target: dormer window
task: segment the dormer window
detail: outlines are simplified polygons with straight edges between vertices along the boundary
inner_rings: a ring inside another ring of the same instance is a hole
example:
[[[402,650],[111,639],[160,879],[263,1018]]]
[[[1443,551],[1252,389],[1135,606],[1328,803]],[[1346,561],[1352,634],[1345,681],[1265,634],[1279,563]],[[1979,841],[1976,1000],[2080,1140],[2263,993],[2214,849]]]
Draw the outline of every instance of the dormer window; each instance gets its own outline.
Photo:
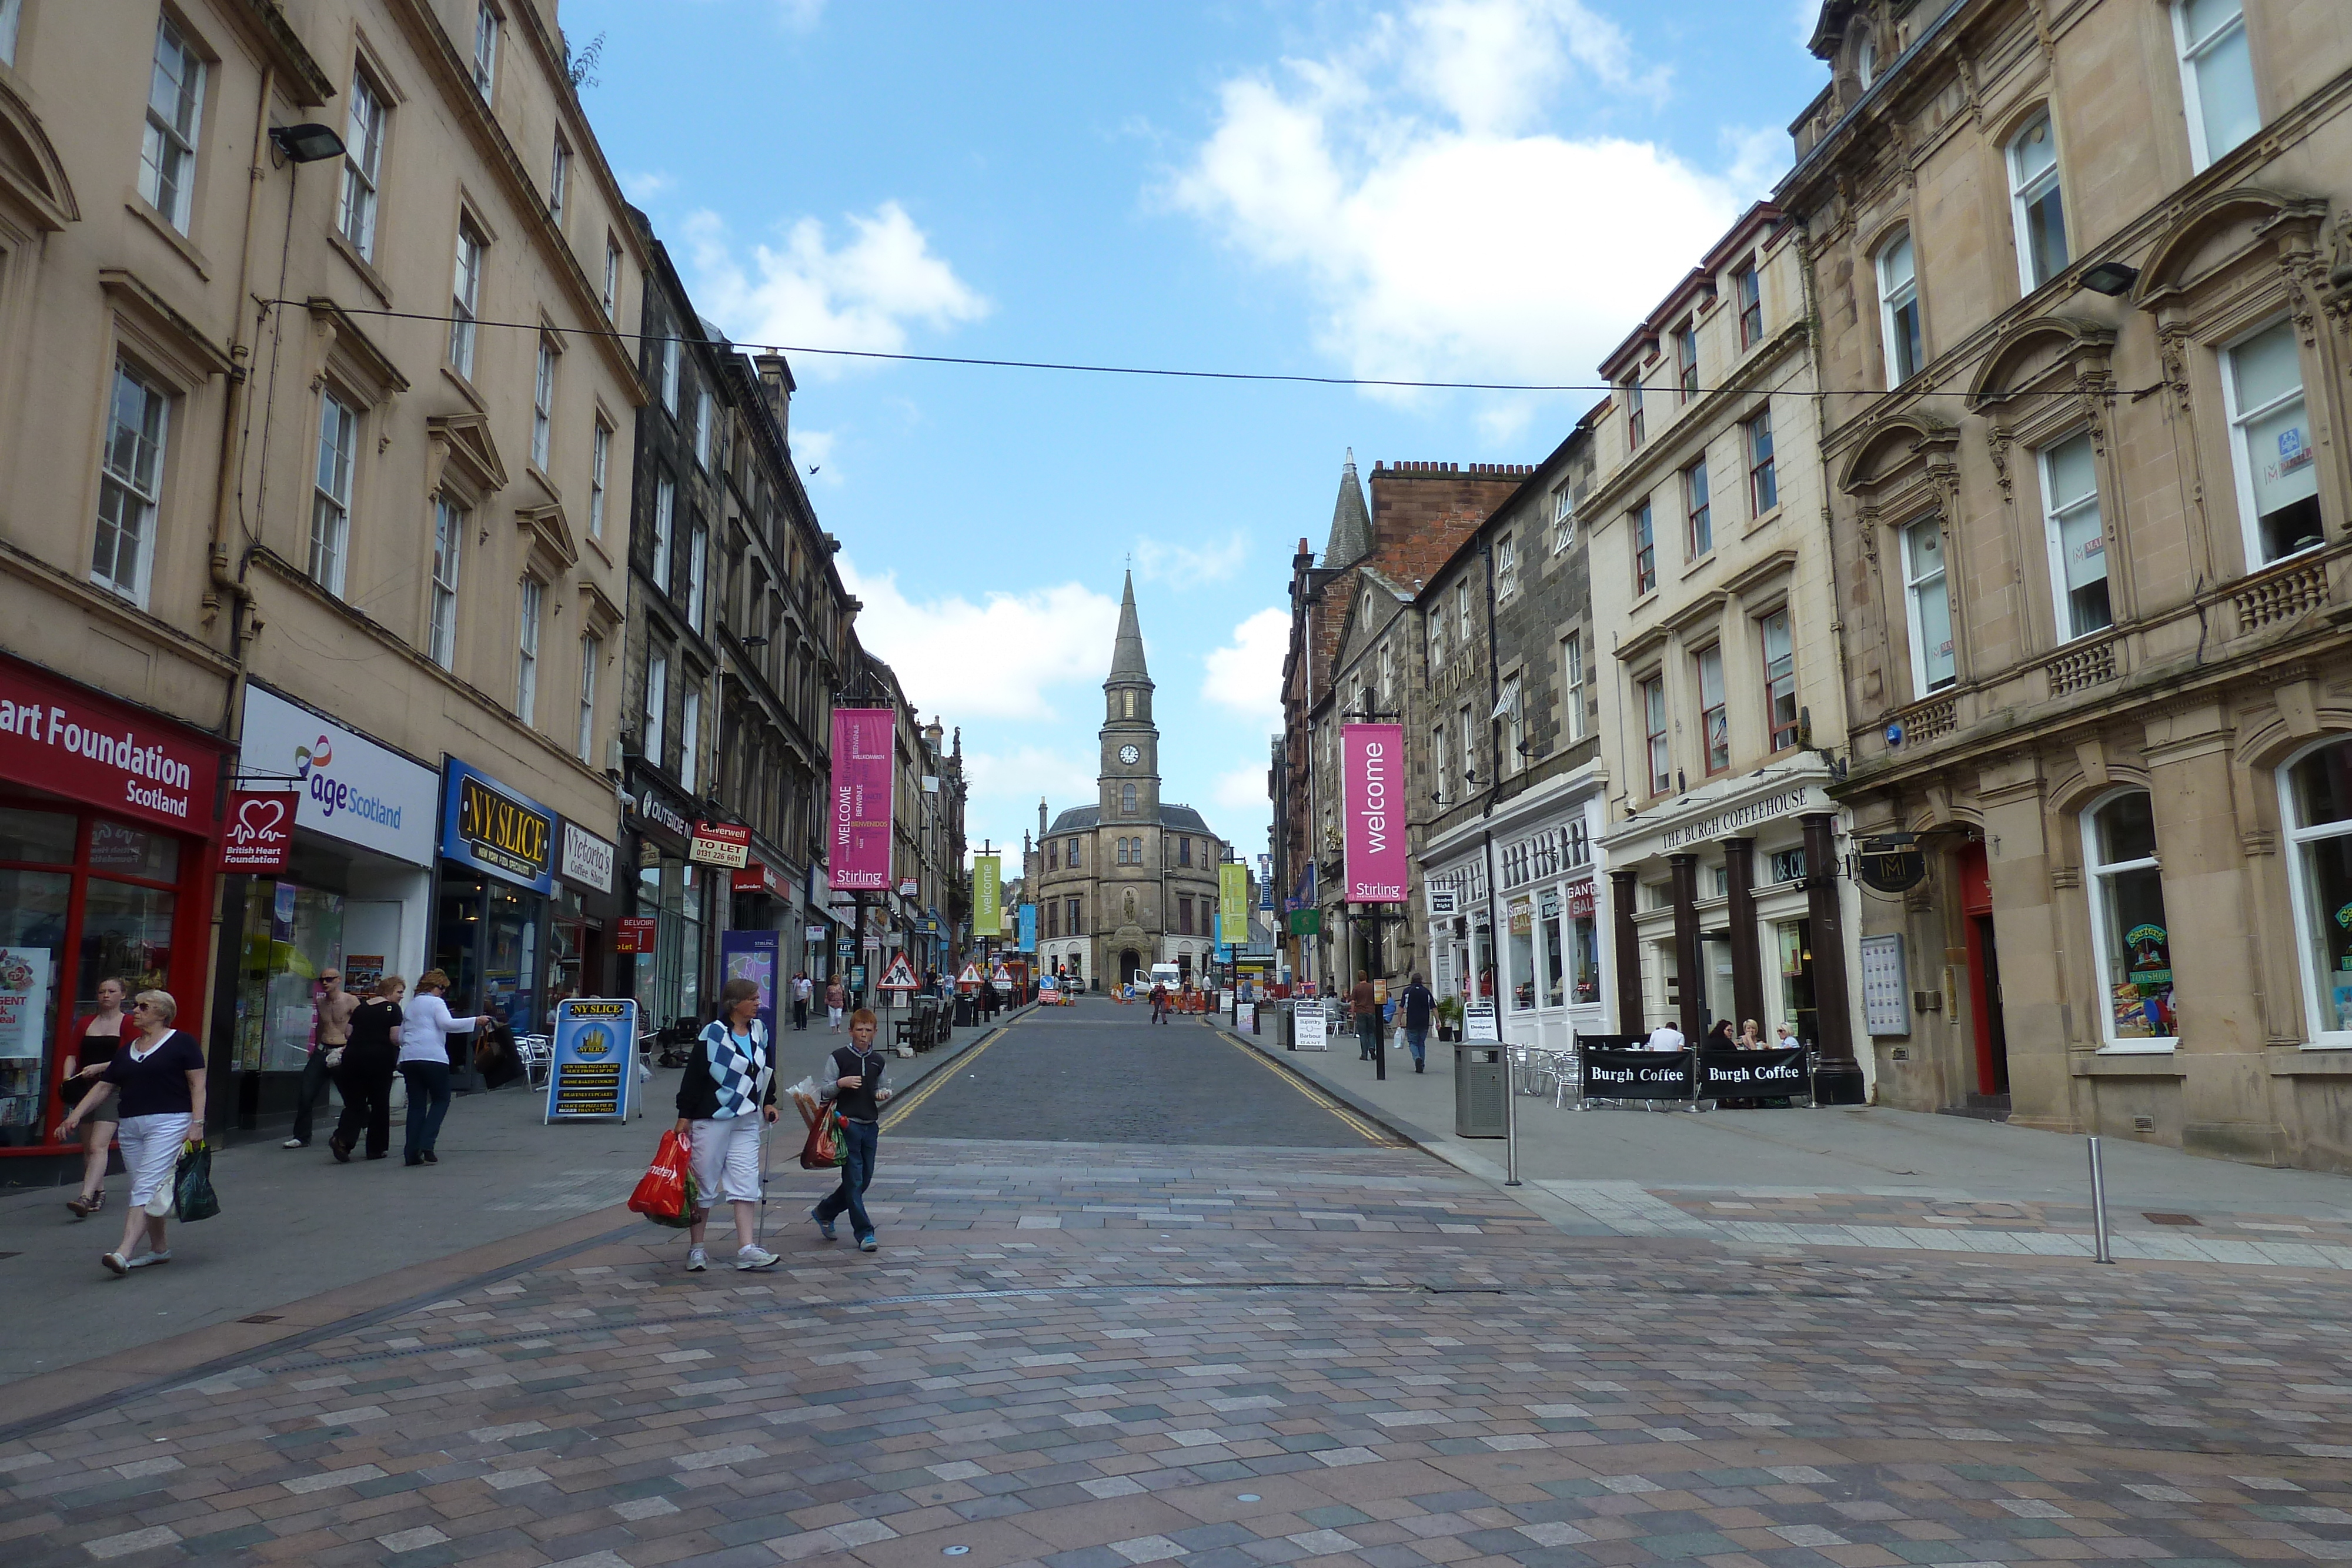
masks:
[[[1865,33],[1859,42],[1855,57],[1856,76],[1860,86],[1865,92],[1873,85],[1878,73],[1878,57],[1874,40]]]

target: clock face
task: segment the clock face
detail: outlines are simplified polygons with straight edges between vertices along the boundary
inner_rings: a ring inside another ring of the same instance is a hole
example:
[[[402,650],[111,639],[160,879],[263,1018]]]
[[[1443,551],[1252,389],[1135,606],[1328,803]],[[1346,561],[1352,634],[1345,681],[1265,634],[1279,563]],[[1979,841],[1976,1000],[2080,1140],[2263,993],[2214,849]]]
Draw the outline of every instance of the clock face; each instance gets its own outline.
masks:
[[[1139,749],[1137,746],[1130,744],[1121,747],[1118,754],[1118,758],[1123,764],[1133,765],[1139,760],[1140,754]]]

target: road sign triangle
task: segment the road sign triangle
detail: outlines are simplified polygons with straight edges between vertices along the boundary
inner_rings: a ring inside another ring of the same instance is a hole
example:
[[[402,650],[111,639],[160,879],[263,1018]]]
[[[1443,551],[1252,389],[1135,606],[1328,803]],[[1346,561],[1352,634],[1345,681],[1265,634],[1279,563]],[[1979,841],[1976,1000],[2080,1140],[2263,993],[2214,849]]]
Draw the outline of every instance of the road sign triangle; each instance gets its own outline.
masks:
[[[906,957],[902,955],[895,958],[879,984],[879,989],[896,991],[913,991],[920,988]]]

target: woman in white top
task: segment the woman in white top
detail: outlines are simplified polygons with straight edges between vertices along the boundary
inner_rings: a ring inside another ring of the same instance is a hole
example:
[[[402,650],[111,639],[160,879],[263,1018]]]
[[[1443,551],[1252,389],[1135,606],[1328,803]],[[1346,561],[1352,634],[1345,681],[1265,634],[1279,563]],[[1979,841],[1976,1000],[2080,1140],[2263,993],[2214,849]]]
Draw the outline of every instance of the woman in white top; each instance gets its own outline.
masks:
[[[436,1143],[451,1099],[451,1072],[446,1037],[471,1031],[481,1022],[480,1017],[453,1018],[445,999],[451,981],[446,972],[436,967],[420,976],[415,996],[404,1006],[397,1068],[407,1084],[404,1155],[406,1166],[437,1163]]]

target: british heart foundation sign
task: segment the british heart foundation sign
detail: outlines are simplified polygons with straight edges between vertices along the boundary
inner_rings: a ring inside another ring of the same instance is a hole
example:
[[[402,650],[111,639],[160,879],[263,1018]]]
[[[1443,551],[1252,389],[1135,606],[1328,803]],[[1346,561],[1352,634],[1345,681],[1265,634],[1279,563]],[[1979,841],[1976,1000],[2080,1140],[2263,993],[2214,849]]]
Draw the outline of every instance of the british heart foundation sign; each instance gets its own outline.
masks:
[[[261,792],[238,790],[231,795],[220,848],[218,870],[232,873],[275,875],[284,873],[289,864],[294,822],[300,796],[291,792]]]
[[[892,838],[892,770],[896,714],[891,708],[836,708],[833,716],[830,789],[827,830],[829,887],[837,891],[887,890],[890,884]]]
[[[1342,727],[1342,762],[1346,898],[1349,903],[1402,903],[1406,897],[1407,866],[1404,758],[1400,724],[1352,724]]]

